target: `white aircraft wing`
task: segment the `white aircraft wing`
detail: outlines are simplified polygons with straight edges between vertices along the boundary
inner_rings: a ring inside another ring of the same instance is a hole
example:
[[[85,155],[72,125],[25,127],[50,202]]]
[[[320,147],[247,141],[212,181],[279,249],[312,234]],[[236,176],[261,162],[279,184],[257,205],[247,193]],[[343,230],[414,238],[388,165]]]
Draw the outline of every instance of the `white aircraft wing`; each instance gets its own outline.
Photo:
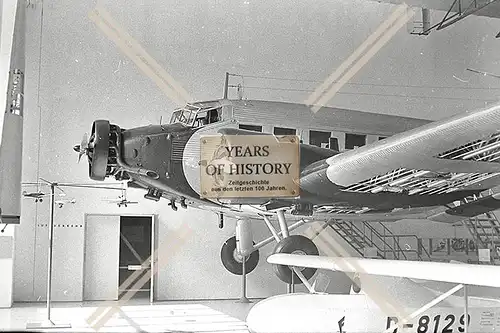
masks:
[[[323,269],[352,273],[398,277],[456,283],[460,284],[486,286],[491,287],[500,287],[500,267],[487,265],[478,265],[466,264],[412,261],[337,257],[287,254],[274,254],[267,258],[269,263],[290,266]]]
[[[459,0],[452,6],[455,0],[373,0],[378,2],[396,4],[406,4],[413,7],[417,7],[443,11],[447,11],[452,8],[451,12],[457,12],[459,3],[463,11],[467,9],[471,5],[470,9],[477,8],[483,5],[487,5],[485,7],[473,13],[472,15],[496,18],[500,18],[500,1],[494,0]]]

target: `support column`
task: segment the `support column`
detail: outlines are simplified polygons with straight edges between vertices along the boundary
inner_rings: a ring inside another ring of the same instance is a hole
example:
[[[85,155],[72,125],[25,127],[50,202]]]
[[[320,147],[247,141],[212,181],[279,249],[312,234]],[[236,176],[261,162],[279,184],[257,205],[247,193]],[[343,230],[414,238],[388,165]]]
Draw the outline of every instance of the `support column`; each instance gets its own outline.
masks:
[[[250,301],[246,296],[246,263],[247,257],[243,255],[242,256],[242,294],[238,302],[241,303],[250,303]]]
[[[228,97],[228,88],[229,78],[229,74],[227,71],[225,74],[225,82],[224,86],[223,99],[227,99]]]
[[[463,288],[464,294],[464,333],[468,333],[468,316],[469,318],[468,311],[468,286],[466,285],[465,284]]]
[[[47,281],[47,296],[46,298],[47,302],[46,306],[47,310],[47,322],[52,323],[51,318],[51,302],[52,280],[52,272],[53,250],[54,223],[54,215],[55,197],[54,199],[55,191],[55,185],[51,183],[50,190],[51,188],[50,197],[50,211],[49,215],[48,236],[49,245],[48,246],[48,258]]]
[[[238,254],[242,259],[242,294],[239,300],[240,303],[251,303],[246,296],[246,261],[252,252],[253,248],[253,236],[252,232],[251,223],[248,219],[239,219],[236,223],[236,250]]]
[[[289,237],[289,232],[284,215],[284,211],[282,210],[278,210],[277,213],[277,215],[281,230],[283,237],[284,238]]]
[[[51,302],[52,280],[52,272],[53,250],[54,224],[55,195],[55,183],[50,183],[50,209],[48,229],[48,238],[49,242],[48,247],[48,261],[47,284],[47,300],[46,304],[47,312],[47,316],[45,320],[41,323],[35,322],[28,322],[26,326],[28,330],[36,329],[40,329],[71,328],[71,324],[67,323],[62,323],[56,324],[52,321],[51,316]]]
[[[289,284],[287,284],[287,292],[290,294],[295,292],[294,276],[296,276],[292,273],[294,272],[292,267],[288,267],[290,268],[292,272],[291,279],[291,283]]]

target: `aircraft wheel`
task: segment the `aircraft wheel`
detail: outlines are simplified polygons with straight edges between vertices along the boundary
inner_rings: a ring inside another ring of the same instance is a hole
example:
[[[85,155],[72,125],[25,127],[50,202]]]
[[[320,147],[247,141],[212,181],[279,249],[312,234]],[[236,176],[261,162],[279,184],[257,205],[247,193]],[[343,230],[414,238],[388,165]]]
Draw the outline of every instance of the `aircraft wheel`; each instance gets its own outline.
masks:
[[[224,244],[221,249],[221,260],[223,265],[227,270],[233,274],[238,275],[242,275],[242,257],[237,253],[236,244],[236,237],[234,236],[227,240]],[[245,269],[247,274],[253,271],[256,267],[259,261],[259,251],[255,249],[250,255],[246,257],[246,261]]]
[[[109,121],[105,120],[97,120],[93,122],[91,138],[93,145],[92,161],[89,167],[89,177],[94,180],[101,181],[105,179],[107,168],[109,148],[109,142],[110,126]]]
[[[359,277],[358,276],[354,276],[352,280],[352,288],[354,293],[359,294],[361,291],[361,282]]]
[[[313,241],[306,237],[301,235],[292,235],[281,240],[276,246],[273,253],[287,253],[292,254],[315,255],[319,255],[319,251]],[[274,272],[280,280],[288,284],[292,283],[292,271],[287,265],[273,265]],[[315,273],[317,269],[313,268],[299,268],[306,279],[309,280]],[[301,284],[302,282],[295,272],[293,272],[293,280],[294,284]]]

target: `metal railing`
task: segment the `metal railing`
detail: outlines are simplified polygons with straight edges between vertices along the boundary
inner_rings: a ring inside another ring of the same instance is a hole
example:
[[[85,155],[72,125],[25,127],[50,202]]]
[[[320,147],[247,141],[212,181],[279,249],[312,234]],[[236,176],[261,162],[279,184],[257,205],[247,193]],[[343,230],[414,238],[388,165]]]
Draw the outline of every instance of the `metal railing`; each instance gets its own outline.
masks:
[[[497,250],[500,245],[500,223],[493,212],[489,212],[482,215],[463,220],[463,223],[479,247],[490,249],[490,256],[493,261],[500,260],[500,255]]]
[[[376,257],[384,259],[403,259],[408,260],[412,259],[408,254],[414,254],[416,260],[429,260],[430,256],[427,250],[423,247],[420,239],[415,235],[397,235],[388,229],[384,224],[379,222],[375,223],[361,222],[362,228],[358,227],[355,223],[348,221],[337,221],[329,226],[361,255],[365,257],[365,248],[372,248],[376,250]],[[400,247],[402,239],[413,239],[416,243],[416,250],[411,247],[405,248]],[[377,230],[374,225],[381,227],[381,231]]]
[[[447,261],[451,259],[480,263],[478,249],[485,248],[490,250],[491,263],[495,264],[500,263],[500,223],[492,211],[475,217],[464,219],[463,223],[472,238],[447,238],[443,239],[437,238],[421,238],[412,234],[395,234],[383,223],[354,222],[338,220],[329,225],[342,239],[351,245],[354,250],[362,256],[367,256],[367,249],[374,250],[369,256],[384,259],[430,261]],[[455,249],[457,243],[466,245]],[[434,247],[442,243],[444,248]]]

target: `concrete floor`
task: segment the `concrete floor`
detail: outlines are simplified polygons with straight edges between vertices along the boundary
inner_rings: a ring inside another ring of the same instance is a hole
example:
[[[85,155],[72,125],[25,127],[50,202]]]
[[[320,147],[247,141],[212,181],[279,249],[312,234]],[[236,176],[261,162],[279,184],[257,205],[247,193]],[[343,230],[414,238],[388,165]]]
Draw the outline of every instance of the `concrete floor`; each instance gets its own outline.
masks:
[[[64,327],[53,329],[29,328],[29,330],[45,331],[112,332],[137,332],[141,331],[152,332],[230,332],[247,333],[245,319],[249,309],[258,301],[253,299],[251,304],[238,303],[234,300],[158,302],[151,304],[146,300],[131,300],[122,305],[118,302],[53,303],[51,310],[51,319],[56,325],[63,324],[70,324],[71,328]],[[26,330],[27,324],[40,324],[47,319],[46,303],[16,303],[11,309],[0,309],[0,330],[6,330],[13,331]]]

